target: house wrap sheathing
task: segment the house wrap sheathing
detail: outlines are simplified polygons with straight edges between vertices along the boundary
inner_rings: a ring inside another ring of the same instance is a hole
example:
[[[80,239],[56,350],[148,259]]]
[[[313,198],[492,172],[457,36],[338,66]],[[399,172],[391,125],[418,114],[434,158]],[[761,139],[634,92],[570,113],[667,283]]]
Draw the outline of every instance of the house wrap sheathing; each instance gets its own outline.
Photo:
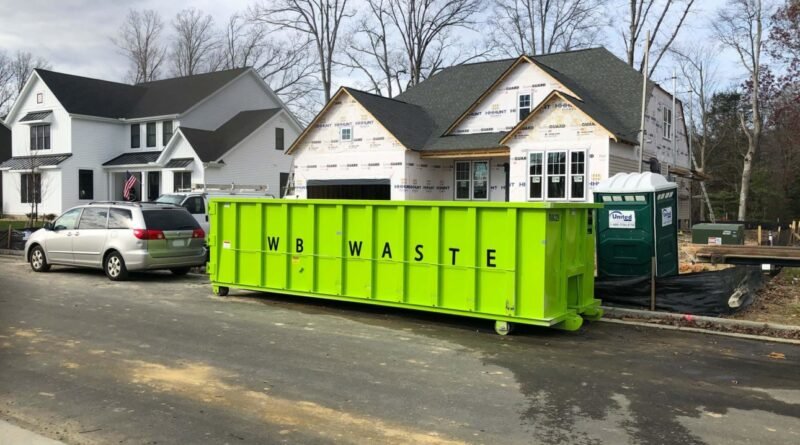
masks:
[[[443,71],[392,99],[345,87],[341,88],[288,150],[294,155],[294,192],[300,197],[381,198],[397,200],[592,201],[592,189],[602,180],[620,172],[638,171],[642,79],[639,73],[601,47],[593,49],[456,66]],[[679,184],[679,220],[689,220],[688,181],[677,175],[691,169],[681,102],[672,116],[672,96],[657,85],[649,82],[645,130],[644,170],[650,170],[650,158],[658,159],[662,174]]]

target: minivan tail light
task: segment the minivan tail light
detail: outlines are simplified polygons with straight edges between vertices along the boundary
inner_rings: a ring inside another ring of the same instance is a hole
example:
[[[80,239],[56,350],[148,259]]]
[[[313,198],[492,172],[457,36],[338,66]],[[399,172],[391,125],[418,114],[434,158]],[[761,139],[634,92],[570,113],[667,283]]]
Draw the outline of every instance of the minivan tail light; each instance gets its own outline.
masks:
[[[205,233],[203,229],[201,228],[197,228],[193,230],[193,232],[192,237],[195,238],[201,238],[199,239],[205,238]]]
[[[154,240],[165,239],[164,232],[160,230],[148,229],[133,229],[133,233],[136,238],[144,240]]]

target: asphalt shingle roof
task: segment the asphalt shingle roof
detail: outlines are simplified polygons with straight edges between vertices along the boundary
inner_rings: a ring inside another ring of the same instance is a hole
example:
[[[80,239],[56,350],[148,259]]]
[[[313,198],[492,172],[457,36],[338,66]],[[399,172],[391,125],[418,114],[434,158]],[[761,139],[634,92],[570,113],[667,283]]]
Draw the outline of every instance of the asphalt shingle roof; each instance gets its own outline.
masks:
[[[217,160],[241,141],[252,133],[265,122],[280,111],[280,108],[242,111],[214,131],[204,130],[185,127],[178,127],[203,162],[213,162]]]
[[[132,85],[66,74],[36,68],[37,73],[63,106],[70,113],[112,118],[134,118],[175,114],[181,114],[246,71],[248,67],[236,69],[168,79]]]
[[[455,66],[445,69],[392,99],[382,98],[364,93],[358,99],[390,131],[402,142],[409,141],[408,148],[425,151],[480,149],[498,147],[504,133],[469,134],[445,136],[447,129],[481,97],[515,62],[517,58]],[[589,49],[529,57],[540,67],[581,98],[566,97],[572,104],[591,117],[621,140],[636,143],[640,122],[642,77],[638,72],[604,48]],[[649,81],[649,90],[654,87]],[[347,89],[351,93],[357,90]]]
[[[60,154],[56,155],[41,155],[31,156],[13,157],[0,164],[0,169],[23,170],[27,170],[33,167],[37,167],[54,166],[59,164],[71,156],[71,154]]]

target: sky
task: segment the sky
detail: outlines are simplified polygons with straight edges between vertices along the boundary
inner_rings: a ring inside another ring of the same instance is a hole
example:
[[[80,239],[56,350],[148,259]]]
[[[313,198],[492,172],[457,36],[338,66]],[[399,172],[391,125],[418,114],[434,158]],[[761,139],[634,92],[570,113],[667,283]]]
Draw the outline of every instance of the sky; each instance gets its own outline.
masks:
[[[18,50],[28,51],[48,59],[56,71],[122,82],[128,70],[127,62],[110,40],[116,34],[129,8],[157,9],[166,23],[180,10],[189,7],[195,7],[212,15],[218,25],[224,23],[232,13],[244,10],[254,0],[132,0],[128,1],[110,0],[0,0],[0,49],[13,53]],[[679,36],[678,43],[711,39],[711,20],[716,10],[724,5],[725,0],[701,0]],[[742,74],[732,53],[728,51],[721,51],[719,60],[722,86],[737,84]],[[654,76],[654,80],[671,90],[671,80],[664,80],[672,74],[665,63],[662,70]],[[618,35],[608,35],[603,43],[616,54],[622,54]],[[344,84],[358,82],[346,73],[339,73],[336,80]]]

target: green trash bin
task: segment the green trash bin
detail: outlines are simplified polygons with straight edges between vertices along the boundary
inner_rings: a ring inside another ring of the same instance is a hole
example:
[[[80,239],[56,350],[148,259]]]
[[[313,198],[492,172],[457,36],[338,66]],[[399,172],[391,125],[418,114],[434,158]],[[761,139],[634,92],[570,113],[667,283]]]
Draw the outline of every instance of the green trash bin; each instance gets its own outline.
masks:
[[[595,202],[604,204],[603,208],[598,211],[597,232],[597,271],[599,277],[647,276],[651,274],[652,258],[655,258],[657,277],[677,275],[679,256],[677,238],[677,185],[658,174],[647,172],[644,173],[620,173],[602,182],[593,190]]]
[[[602,313],[594,296],[594,239],[593,212],[601,206],[591,203],[507,203],[329,200],[298,200],[216,197],[210,200],[209,262],[208,269],[213,290],[220,296],[235,288],[397,307],[495,320],[498,333],[506,333],[511,322],[574,330],[580,327],[584,318],[598,318]]]

